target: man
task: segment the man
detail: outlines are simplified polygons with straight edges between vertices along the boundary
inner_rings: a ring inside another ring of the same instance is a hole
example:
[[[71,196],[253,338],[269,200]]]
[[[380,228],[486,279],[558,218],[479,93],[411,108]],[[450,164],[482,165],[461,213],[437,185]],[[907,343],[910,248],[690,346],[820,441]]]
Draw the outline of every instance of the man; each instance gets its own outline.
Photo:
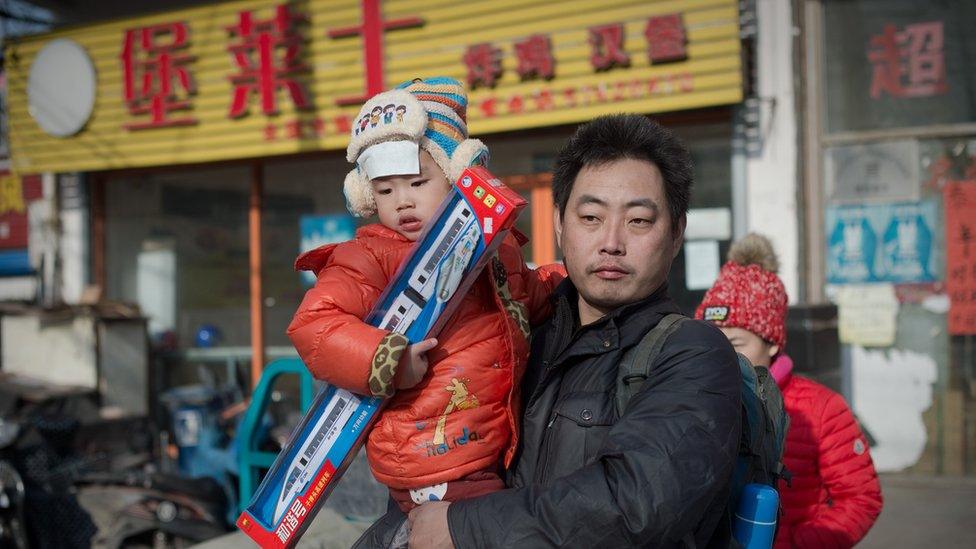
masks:
[[[652,364],[651,374],[618,418],[613,402],[620,358],[665,316],[679,311],[668,296],[666,282],[670,267],[682,244],[692,177],[690,154],[671,132],[639,114],[600,117],[579,129],[558,156],[553,179],[556,233],[569,277],[553,294],[555,315],[533,335],[531,357],[523,386],[524,416],[519,453],[508,478],[509,489],[457,503],[428,503],[410,512],[411,547],[699,547],[729,545],[728,486],[738,448],[740,427],[740,376],[735,353],[721,332],[704,322],[686,321],[670,336]]]

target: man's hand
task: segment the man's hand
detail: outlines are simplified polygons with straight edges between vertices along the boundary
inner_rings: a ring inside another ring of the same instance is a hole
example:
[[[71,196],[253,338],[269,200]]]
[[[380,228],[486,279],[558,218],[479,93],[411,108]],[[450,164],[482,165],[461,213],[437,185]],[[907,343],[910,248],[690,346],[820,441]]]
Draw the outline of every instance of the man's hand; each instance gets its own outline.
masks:
[[[438,342],[436,338],[430,338],[409,346],[400,357],[397,369],[395,387],[398,389],[409,389],[417,385],[423,378],[428,368],[428,364],[426,352],[434,348]]]
[[[447,512],[450,502],[428,502],[413,509],[409,514],[408,519],[410,527],[409,547],[419,549],[454,549],[449,529],[447,517]]]

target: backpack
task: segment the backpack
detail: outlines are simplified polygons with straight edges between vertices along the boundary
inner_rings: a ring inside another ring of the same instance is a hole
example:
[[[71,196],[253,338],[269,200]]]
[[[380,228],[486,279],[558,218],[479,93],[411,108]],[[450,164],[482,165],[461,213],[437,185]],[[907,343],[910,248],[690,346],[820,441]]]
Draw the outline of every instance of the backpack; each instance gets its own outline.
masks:
[[[789,483],[789,476],[782,461],[789,419],[784,409],[782,396],[773,378],[766,367],[754,366],[742,354],[737,354],[742,380],[741,390],[742,402],[742,427],[738,455],[732,477],[729,509],[734,511],[738,504],[743,488],[749,483],[760,483],[777,488],[777,481],[784,477]],[[622,416],[627,404],[650,374],[651,366],[670,335],[685,321],[691,319],[679,314],[669,314],[647,333],[635,347],[625,352],[618,369],[615,400],[618,417]]]

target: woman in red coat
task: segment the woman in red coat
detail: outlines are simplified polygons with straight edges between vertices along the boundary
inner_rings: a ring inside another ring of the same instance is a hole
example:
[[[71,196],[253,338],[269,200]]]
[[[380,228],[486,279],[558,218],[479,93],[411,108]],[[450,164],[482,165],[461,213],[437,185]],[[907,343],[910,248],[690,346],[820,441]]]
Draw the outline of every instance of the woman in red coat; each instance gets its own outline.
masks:
[[[781,481],[779,489],[783,511],[775,543],[776,548],[844,548],[853,546],[864,537],[875,521],[882,508],[881,490],[865,439],[851,411],[840,395],[820,384],[793,373],[793,361],[784,353],[787,298],[785,287],[777,275],[778,262],[769,240],[751,233],[733,246],[717,280],[697,310],[696,316],[716,323],[737,350],[755,365],[768,366],[783,395],[785,409],[791,420],[785,448],[784,464],[791,475],[790,482]]]

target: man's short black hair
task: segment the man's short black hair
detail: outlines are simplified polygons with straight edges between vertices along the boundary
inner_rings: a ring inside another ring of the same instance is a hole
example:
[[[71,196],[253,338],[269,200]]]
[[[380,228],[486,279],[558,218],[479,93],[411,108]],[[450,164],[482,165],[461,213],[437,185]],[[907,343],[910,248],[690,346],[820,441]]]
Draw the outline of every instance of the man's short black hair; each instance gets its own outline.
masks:
[[[599,117],[579,127],[557,156],[552,182],[553,198],[561,216],[565,214],[565,209],[575,181],[580,171],[587,166],[597,166],[623,159],[645,160],[654,164],[662,174],[669,211],[672,221],[672,230],[676,230],[678,221],[686,215],[693,183],[693,170],[690,153],[681,141],[668,129],[642,115],[634,114],[616,114]]]

